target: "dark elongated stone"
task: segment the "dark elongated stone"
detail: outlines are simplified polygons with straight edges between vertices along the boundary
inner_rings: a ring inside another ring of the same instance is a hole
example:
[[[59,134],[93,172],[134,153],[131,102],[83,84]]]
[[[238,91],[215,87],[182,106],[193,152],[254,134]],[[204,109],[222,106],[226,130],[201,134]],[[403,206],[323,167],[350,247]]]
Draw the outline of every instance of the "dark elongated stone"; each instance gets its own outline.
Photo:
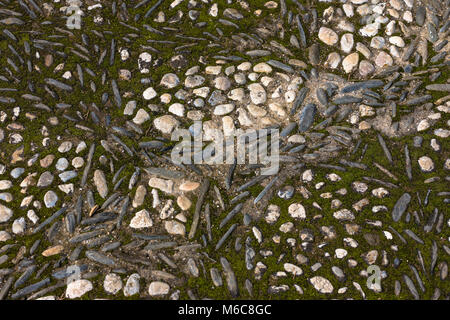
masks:
[[[296,17],[296,22],[300,37],[301,43],[304,48],[306,48],[307,45],[306,40],[306,36],[300,19],[300,15],[297,14]]]
[[[134,154],[132,150],[119,138],[115,135],[114,134],[110,134],[111,138],[114,140],[123,147],[126,152],[131,156],[135,155]]]
[[[260,50],[255,50],[247,51],[246,54],[252,57],[267,56],[271,54],[271,52],[267,50],[263,50],[259,49]]]
[[[183,172],[172,170],[156,167],[146,167],[148,168],[144,168],[144,169],[148,174],[153,175],[166,179],[182,179],[185,175]]]
[[[43,273],[50,265],[50,263],[47,263],[43,265],[37,272],[34,278],[37,279],[41,278],[40,277]]]
[[[328,164],[324,164],[320,163],[316,165],[319,167],[324,168],[345,172],[348,170],[345,168],[340,166]]]
[[[302,87],[299,91],[293,103],[293,105],[290,111],[290,115],[293,116],[296,112],[299,107],[303,102],[306,97],[306,96],[309,91],[309,89],[305,87]]]
[[[405,229],[404,232],[410,237],[417,242],[423,245],[424,244],[423,240],[418,237],[413,231],[409,229]]]
[[[313,128],[316,130],[322,130],[328,126],[332,123],[332,119],[330,118],[328,118],[318,124]]]
[[[116,262],[112,259],[96,251],[93,251],[89,250],[85,252],[86,257],[91,260],[95,262],[109,266],[115,266],[116,264]]]
[[[439,30],[440,33],[445,33],[450,27],[450,20],[447,20],[444,24]],[[439,48],[438,50],[440,50]],[[442,47],[441,48],[442,50]]]
[[[289,135],[295,128],[297,124],[298,123],[292,122],[291,122],[281,131],[280,135],[281,137],[285,137]]]
[[[130,121],[126,121],[126,125],[137,133],[141,135],[145,134],[144,133],[142,129],[137,125],[134,123]]]
[[[375,80],[370,80],[362,82],[360,82],[348,85],[341,89],[341,93],[348,93],[356,91],[362,89],[367,89],[380,87],[384,85],[384,82],[381,80],[377,80],[373,79]]]
[[[105,236],[94,239],[87,244],[86,247],[88,249],[90,249],[101,245],[111,240],[111,236],[107,235],[108,236]]]
[[[139,145],[139,147],[143,148],[154,149],[158,150],[163,148],[165,145],[162,141],[154,140],[152,141],[140,142]]]
[[[227,26],[232,26],[236,28],[237,29],[239,29],[239,26],[236,24],[228,20],[224,19],[218,19],[218,23],[219,22]]]
[[[231,165],[227,173],[227,175],[225,181],[225,186],[228,191],[231,187],[232,181],[233,183],[234,172],[236,168],[237,164],[237,158],[235,157],[232,164]]]
[[[7,295],[12,285],[14,280],[14,276],[12,275],[10,276],[9,276],[7,280],[4,282],[3,286],[0,291],[0,300],[4,300],[4,299]]]
[[[431,231],[437,219],[438,215],[438,210],[436,207],[435,209],[430,215],[426,224],[423,229],[425,233],[426,232],[427,233]]]
[[[210,185],[210,183],[209,179],[205,179],[203,182],[201,187],[199,196],[197,201],[193,218],[193,220],[189,234],[189,239],[192,239],[195,235],[198,225],[200,217],[200,211],[203,204],[203,202],[205,198]]]
[[[77,64],[76,67],[77,67],[77,71],[81,87],[85,86],[84,85],[84,77],[82,68],[80,64]]]
[[[105,231],[101,230],[94,230],[94,231],[83,233],[73,237],[70,240],[69,238],[69,243],[78,243],[95,237],[103,233]]]
[[[207,203],[205,207],[205,214],[204,212],[206,224],[207,230],[208,239],[211,243],[212,239],[211,221],[210,214],[210,210],[209,203]]]
[[[236,191],[239,192],[243,191],[248,188],[251,187],[256,184],[260,182],[266,178],[268,177],[264,175],[260,175],[258,176],[257,176],[252,179],[238,188]]]
[[[139,167],[136,167],[135,170],[132,175],[129,181],[129,184],[128,189],[131,190],[137,182],[138,180],[139,174],[140,176],[140,171],[141,171]]]
[[[117,84],[115,80],[112,80],[111,82],[114,98],[116,105],[116,106],[120,108],[122,103],[122,101],[119,89]]]
[[[443,91],[450,92],[450,84],[446,83],[447,84],[430,84],[426,86],[426,89],[432,91]]]
[[[433,300],[438,300],[441,294],[440,290],[437,286],[434,290],[433,294],[431,298]]]
[[[33,255],[35,253],[41,242],[41,239],[37,239],[33,244],[30,249],[29,251],[30,255]]]
[[[221,222],[219,225],[219,228],[221,228],[229,221],[238,213],[240,212],[244,204],[240,203],[233,208]]]
[[[250,195],[250,192],[248,191],[244,191],[246,192],[243,192],[239,194],[230,200],[230,204],[234,204],[234,203],[238,202],[243,199],[249,195]]]
[[[424,292],[426,291],[423,283],[421,279],[417,269],[413,265],[409,264],[410,269],[412,270],[418,283],[420,288],[422,292]]]
[[[148,235],[142,234],[134,233],[133,232],[132,237],[137,239],[148,240],[148,241],[153,240],[164,240],[169,239],[169,236],[165,235]]]
[[[328,98],[325,90],[321,88],[319,88],[316,90],[316,94],[317,98],[322,105],[326,106],[328,103]]]
[[[424,22],[425,22],[426,14],[426,10],[424,6],[419,6],[418,8],[417,6],[415,18],[416,22],[419,26],[423,26]]]
[[[10,103],[15,103],[16,101],[15,99],[10,97],[6,97],[0,96],[0,102],[3,103],[12,104]]]
[[[31,265],[33,266],[28,267],[24,273],[18,278],[14,284],[13,288],[16,289],[19,287],[20,287],[25,284],[25,283],[31,276],[33,274],[37,267],[36,265]]]
[[[76,223],[75,217],[73,213],[74,212],[71,212],[67,214],[65,218],[65,222],[66,230],[71,234],[74,232]]]
[[[218,55],[213,57],[215,59],[222,59],[224,60],[237,62],[245,60],[241,57],[237,56],[226,56]]]
[[[120,195],[120,193],[115,193],[113,194],[104,202],[100,208],[100,210],[104,210],[105,209],[115,201]]]
[[[434,46],[434,51],[438,52],[439,51],[447,45],[448,41],[447,39],[444,39]],[[439,59],[435,61],[431,61],[434,59],[432,59],[429,61],[433,63],[443,58],[447,55],[447,52],[444,51],[444,52],[438,54],[435,56],[441,56],[439,55],[444,54],[444,57],[439,57]],[[445,23],[450,25],[450,20]]]
[[[348,166],[353,168],[357,168],[362,170],[366,170],[367,168],[367,166],[366,165],[362,163],[349,161],[345,159],[340,159],[339,162],[340,164]]]
[[[410,156],[409,154],[409,150],[407,144],[405,144],[405,149],[404,147],[405,154],[406,170],[407,176],[409,180],[412,180],[412,169]]]
[[[113,220],[117,217],[116,213],[112,212],[101,212],[93,217],[82,220],[81,223],[83,225],[90,225],[99,223],[107,221]]]
[[[420,97],[419,97],[408,100],[402,103],[402,105],[408,106],[412,106],[422,104],[432,99],[432,96],[430,95],[425,95]]]
[[[51,292],[55,291],[56,289],[61,288],[66,286],[66,283],[64,282],[60,282],[56,284],[45,288],[38,291],[27,297],[27,300],[34,300],[38,298],[46,295]]]
[[[420,297],[414,284],[412,280],[405,274],[403,275],[403,279],[407,287],[411,293],[413,295],[414,299],[419,300],[420,298]]]
[[[18,0],[19,5],[23,8],[32,19],[36,19],[37,17],[34,11],[33,11],[29,8],[27,4],[25,4],[22,0]]]
[[[34,228],[33,234],[35,234],[40,231],[46,226],[51,223],[55,220],[61,215],[66,212],[67,208],[68,207],[64,207],[60,209],[51,216],[48,218],[35,229]]]
[[[431,251],[431,255],[430,270],[430,274],[433,274],[436,264],[438,256],[438,249],[436,241],[433,240]]]
[[[119,228],[120,228],[122,221],[128,209],[129,204],[130,200],[130,198],[131,197],[127,196],[126,197],[119,213],[119,215],[116,223],[116,227]]]
[[[436,227],[435,229],[437,234],[441,233],[444,222],[444,213],[442,212],[439,216],[438,221],[437,219]]]
[[[11,296],[11,298],[15,299],[23,297],[38,290],[44,286],[50,283],[50,278],[45,278],[45,279],[26,287],[18,291]]]
[[[122,165],[122,168],[121,166],[114,175],[112,181],[113,184],[115,184],[117,180],[120,175],[121,172],[125,169],[126,165]]]
[[[88,270],[88,265],[86,264],[82,264],[84,265],[74,265],[68,266],[68,267],[58,271],[56,271],[52,273],[52,277],[59,280],[67,278],[77,272],[84,272]]]
[[[25,24],[23,23],[25,22],[20,19],[15,17],[8,17],[8,18],[1,20],[0,19],[0,23],[8,25],[13,25],[15,24],[20,25]]]
[[[110,51],[110,65],[111,67],[114,63],[115,57],[115,48],[116,44],[115,39],[113,39],[111,40]]]
[[[38,109],[43,110],[50,112],[52,111],[52,109],[46,105],[42,103],[36,103],[38,104],[34,104],[33,106]]]
[[[266,63],[274,67],[282,70],[285,72],[289,73],[293,73],[294,71],[295,70],[291,67],[279,61],[275,60],[270,60]]]
[[[253,263],[253,259],[255,256],[255,252],[253,248],[251,248],[246,242],[245,258],[245,262],[247,270],[252,270],[254,266]]]
[[[400,281],[396,280],[395,279],[394,288],[394,292],[396,296],[399,296],[401,292],[401,285]]]
[[[175,242],[162,242],[158,243],[151,243],[144,247],[144,250],[157,250],[161,249],[172,248],[177,246],[177,243]]]
[[[48,84],[56,87],[62,90],[68,91],[72,91],[73,90],[72,86],[66,84],[58,80],[50,78],[47,78],[43,80]]]
[[[358,103],[362,101],[362,98],[357,97],[353,96],[346,95],[339,98],[334,99],[333,102],[333,103],[337,105],[344,104]]]
[[[398,222],[401,218],[403,214],[406,210],[411,200],[411,197],[409,193],[405,193],[399,198],[394,206],[392,213],[392,217],[395,222]]]
[[[435,43],[438,39],[438,33],[435,27],[432,23],[428,23],[427,25],[427,29],[428,39],[430,42]]]
[[[278,175],[277,177],[273,178],[267,185],[258,195],[254,200],[254,204],[258,203],[267,193],[274,184],[278,179]]]
[[[318,65],[320,62],[320,48],[318,44],[316,43],[312,45],[311,45],[308,50],[308,56],[309,60],[312,65]],[[307,80],[309,80],[308,78]]]
[[[101,251],[104,252],[110,251],[119,248],[121,246],[121,242],[119,241],[115,241],[117,242],[108,243],[102,246]]]
[[[222,257],[221,257],[220,261],[224,272],[228,289],[232,297],[235,298],[239,296],[239,293],[238,286],[235,274],[232,269],[230,264],[226,258]]]
[[[417,256],[421,267],[423,272],[426,274],[427,271],[426,270],[424,260],[421,252],[419,248],[417,251]]]
[[[291,153],[296,153],[302,151],[304,149],[305,149],[306,146],[304,145],[300,145],[295,147],[294,147],[289,150],[288,152]]]
[[[86,165],[84,170],[81,182],[81,187],[84,187],[87,181],[88,176],[92,163],[92,161],[95,149],[95,143],[93,143],[90,147],[88,154]]]
[[[27,100],[34,101],[38,102],[41,101],[41,98],[30,94],[23,94],[22,97],[23,98]]]
[[[221,238],[217,243],[215,248],[216,252],[223,244],[226,240],[237,227],[237,224],[233,224]]]
[[[329,117],[333,115],[338,109],[339,108],[335,105],[332,105],[326,109],[324,113],[325,118],[326,117]]]
[[[210,271],[211,278],[213,282],[214,285],[218,287],[222,286],[223,282],[222,283],[222,278],[219,272],[216,268],[211,268]]]
[[[435,55],[430,59],[430,63],[435,63],[443,59],[447,56],[447,52],[445,51],[442,52]],[[443,40],[438,46],[439,48],[442,43],[445,47],[446,44]],[[438,90],[441,91],[450,91],[448,90]]]
[[[55,105],[57,106],[56,107],[59,109],[67,109],[71,107],[72,107],[72,105],[64,103],[59,103]],[[72,121],[79,121],[73,118],[69,119]]]
[[[386,157],[391,164],[393,163],[392,155],[391,154],[383,138],[380,134],[377,134],[377,136],[379,143],[383,150]]]
[[[417,42],[413,41],[407,48],[404,52],[403,57],[402,55],[402,60],[404,61],[408,61],[411,57],[412,55],[415,51],[417,44]]]

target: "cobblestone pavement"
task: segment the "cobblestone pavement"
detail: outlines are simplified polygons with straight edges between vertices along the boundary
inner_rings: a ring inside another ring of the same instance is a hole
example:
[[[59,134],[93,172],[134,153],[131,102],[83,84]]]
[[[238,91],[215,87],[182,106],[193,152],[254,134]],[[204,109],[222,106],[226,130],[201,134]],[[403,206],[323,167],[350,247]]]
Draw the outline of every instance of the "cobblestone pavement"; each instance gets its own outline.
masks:
[[[450,248],[450,155],[449,151],[450,101],[449,63],[450,1],[446,0],[128,0],[0,0],[0,299],[450,299],[448,275]],[[178,129],[188,129],[191,136],[214,141],[218,130],[229,137],[250,128],[259,133],[268,128],[280,133],[280,167],[276,175],[263,175],[264,164],[229,163],[203,164],[176,163],[171,156],[176,144],[170,135]]]

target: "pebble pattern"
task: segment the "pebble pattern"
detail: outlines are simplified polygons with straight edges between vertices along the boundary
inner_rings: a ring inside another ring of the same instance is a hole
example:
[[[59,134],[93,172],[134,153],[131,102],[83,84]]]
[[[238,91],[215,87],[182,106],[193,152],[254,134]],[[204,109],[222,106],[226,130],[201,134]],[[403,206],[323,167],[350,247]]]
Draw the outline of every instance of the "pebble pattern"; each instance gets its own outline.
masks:
[[[450,1],[441,0],[246,0],[0,0],[0,299],[322,299],[449,299],[450,205],[450,101],[449,62]],[[221,129],[227,136],[241,129],[279,128],[281,168],[275,176],[261,176],[262,165],[177,165],[169,158],[174,145],[169,136],[177,128],[189,129],[192,136],[202,134],[205,140],[214,138],[214,129]],[[81,29],[69,29],[65,22],[75,4],[81,13]],[[381,285],[367,283],[370,265],[380,267]],[[195,131],[194,121],[203,120],[202,132]]]

